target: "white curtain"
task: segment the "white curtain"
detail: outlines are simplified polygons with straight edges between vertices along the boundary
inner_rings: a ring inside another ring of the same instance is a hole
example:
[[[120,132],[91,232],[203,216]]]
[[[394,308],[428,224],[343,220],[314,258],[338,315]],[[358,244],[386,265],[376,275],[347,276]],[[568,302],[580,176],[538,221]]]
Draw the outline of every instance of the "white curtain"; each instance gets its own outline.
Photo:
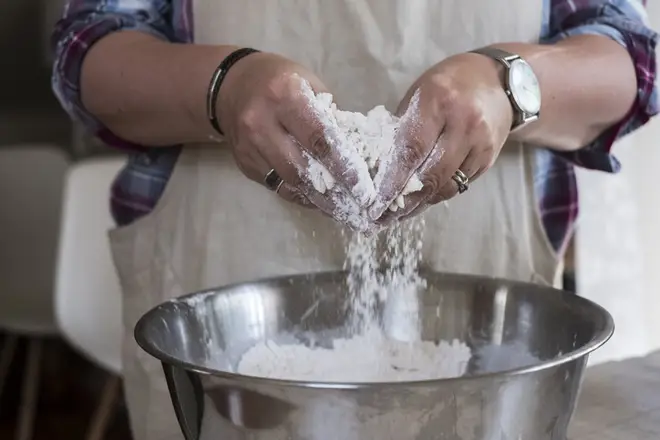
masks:
[[[592,356],[592,363],[596,363],[643,355],[660,348],[660,119],[656,118],[638,132],[625,138],[614,147],[614,154],[621,160],[623,168],[620,174],[612,176],[604,173],[582,170],[577,171],[580,194],[580,213],[576,241],[577,287],[579,294],[595,301],[607,309],[614,316],[616,327],[615,335],[607,345]],[[660,30],[660,2],[648,2],[651,25]]]

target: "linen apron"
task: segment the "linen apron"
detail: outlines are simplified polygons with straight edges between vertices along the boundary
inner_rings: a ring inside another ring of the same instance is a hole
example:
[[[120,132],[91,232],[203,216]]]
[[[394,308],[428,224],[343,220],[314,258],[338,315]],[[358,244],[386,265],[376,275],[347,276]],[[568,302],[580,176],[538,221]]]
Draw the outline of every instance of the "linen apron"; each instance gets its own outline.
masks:
[[[113,253],[124,293],[124,323],[126,328],[123,354],[125,387],[133,432],[136,440],[182,439],[159,362],[138,348],[132,337],[134,324],[144,312],[167,299],[202,289],[265,277],[342,268],[346,256],[340,228],[335,222],[316,211],[298,208],[240,174],[227,145],[185,146],[163,196],[151,214],[126,227],[111,232]],[[542,20],[542,0],[327,0],[194,0],[195,42],[207,44],[227,43],[280,53],[315,71],[333,93],[341,109],[365,111],[380,103],[394,110],[410,85],[429,67],[451,55],[501,41],[538,42]],[[532,186],[533,150],[511,142],[505,146],[496,164],[465,192],[448,203],[426,210],[422,265],[437,270],[487,275],[551,284],[558,265],[540,223]]]

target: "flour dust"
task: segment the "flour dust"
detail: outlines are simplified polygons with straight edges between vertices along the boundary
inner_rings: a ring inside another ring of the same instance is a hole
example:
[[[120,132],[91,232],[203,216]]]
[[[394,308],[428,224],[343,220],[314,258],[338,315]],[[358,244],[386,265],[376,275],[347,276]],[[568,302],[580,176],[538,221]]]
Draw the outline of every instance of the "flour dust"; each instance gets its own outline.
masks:
[[[246,375],[293,380],[335,382],[387,382],[436,379],[463,375],[471,356],[470,348],[458,341],[436,343],[421,340],[419,290],[425,288],[425,280],[419,274],[422,246],[423,220],[419,218],[408,220],[378,234],[373,233],[367,207],[376,199],[375,179],[381,166],[392,158],[400,120],[380,105],[365,114],[339,110],[328,93],[316,95],[306,83],[302,91],[310,103],[310,109],[322,121],[329,144],[355,173],[357,180],[353,188],[339,188],[330,172],[321,163],[308,156],[309,166],[304,171],[316,190],[332,199],[334,207],[330,214],[338,221],[358,231],[368,231],[372,233],[354,232],[348,241],[346,259],[349,317],[346,327],[347,338],[334,339],[332,347],[312,347],[302,344],[279,344],[271,340],[260,342],[246,352],[239,363],[238,372]],[[423,188],[421,179],[413,174],[402,194],[388,207],[392,211],[405,208],[405,196]],[[409,110],[404,117],[410,120],[417,117],[417,98],[413,97]]]

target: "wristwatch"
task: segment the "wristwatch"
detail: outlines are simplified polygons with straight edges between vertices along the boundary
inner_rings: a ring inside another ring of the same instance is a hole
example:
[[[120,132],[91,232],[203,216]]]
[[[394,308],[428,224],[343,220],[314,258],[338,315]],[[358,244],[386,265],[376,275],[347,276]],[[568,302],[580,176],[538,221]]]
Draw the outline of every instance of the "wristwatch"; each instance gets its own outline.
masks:
[[[514,131],[521,128],[534,121],[538,120],[541,106],[541,93],[538,80],[531,66],[523,59],[518,55],[502,50],[490,47],[486,47],[471,51],[474,53],[483,55],[489,57],[503,65],[505,69],[504,82],[504,89],[510,101],[514,111],[514,119],[511,130]]]

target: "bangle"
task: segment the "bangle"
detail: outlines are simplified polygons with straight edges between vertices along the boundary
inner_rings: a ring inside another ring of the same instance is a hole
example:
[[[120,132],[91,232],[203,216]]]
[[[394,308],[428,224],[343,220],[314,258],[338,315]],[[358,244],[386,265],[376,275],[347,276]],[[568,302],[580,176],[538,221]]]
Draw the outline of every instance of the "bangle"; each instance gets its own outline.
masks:
[[[207,93],[207,116],[212,127],[222,136],[225,136],[220,127],[217,115],[217,99],[220,88],[230,68],[237,62],[248,55],[259,52],[258,50],[250,48],[242,48],[231,53],[225,58],[221,62],[213,73]]]

